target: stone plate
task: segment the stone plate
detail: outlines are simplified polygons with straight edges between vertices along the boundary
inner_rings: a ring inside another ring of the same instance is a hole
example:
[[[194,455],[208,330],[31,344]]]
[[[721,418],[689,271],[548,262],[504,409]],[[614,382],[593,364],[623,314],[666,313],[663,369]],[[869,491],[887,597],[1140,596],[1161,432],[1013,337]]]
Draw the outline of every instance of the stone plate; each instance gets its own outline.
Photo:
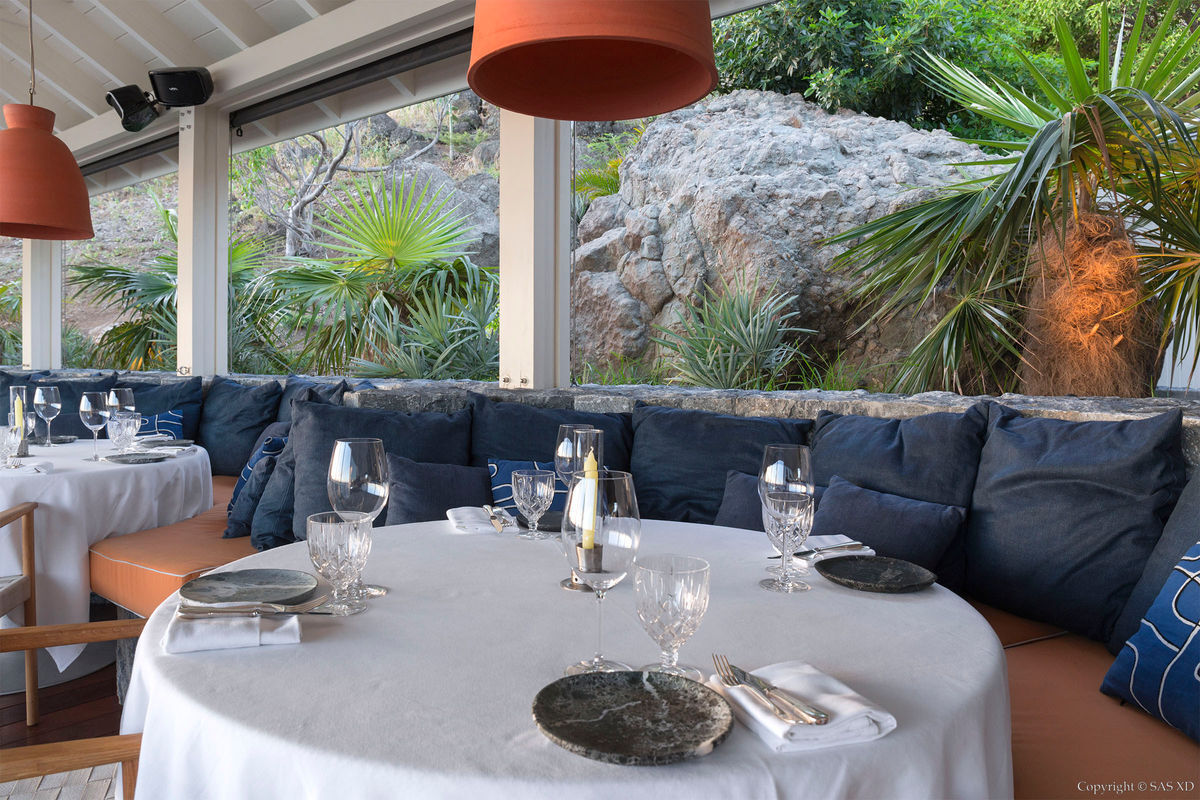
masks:
[[[937,580],[937,576],[928,569],[904,560],[881,556],[851,555],[820,560],[816,564],[816,570],[824,577],[838,584],[857,590],[885,593],[901,593],[914,592],[930,586]]]
[[[182,448],[189,447],[195,443],[192,439],[175,439],[157,440],[139,443],[140,446],[150,449],[161,448]]]
[[[113,463],[131,465],[157,463],[173,457],[169,454],[163,453],[118,453],[107,456],[105,456],[103,460]]]
[[[237,603],[272,603],[290,605],[306,602],[315,592],[318,584],[315,576],[304,571],[279,569],[248,569],[207,574],[187,582],[180,589],[180,596],[191,603],[204,604],[232,602]]]
[[[73,443],[77,441],[78,437],[74,435],[55,435],[50,438],[49,443],[55,445],[61,445]],[[30,443],[36,445],[45,446],[47,443],[46,437],[31,438]]]
[[[602,762],[624,765],[664,765],[707,754],[727,737],[733,727],[733,712],[727,700],[702,684],[677,676],[650,672],[620,671],[565,676],[540,690],[533,704],[533,717],[541,732],[556,744],[573,753]]]

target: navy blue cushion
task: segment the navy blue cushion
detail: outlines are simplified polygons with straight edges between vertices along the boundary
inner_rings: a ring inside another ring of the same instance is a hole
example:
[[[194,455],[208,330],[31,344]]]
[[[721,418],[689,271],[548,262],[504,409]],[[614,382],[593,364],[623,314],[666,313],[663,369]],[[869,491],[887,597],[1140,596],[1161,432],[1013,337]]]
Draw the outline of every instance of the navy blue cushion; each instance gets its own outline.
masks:
[[[816,485],[824,488],[835,475],[866,489],[937,504],[969,508],[988,422],[987,405],[978,404],[961,413],[939,412],[906,419],[878,418],[854,415],[840,415],[822,411],[818,415],[813,436],[813,468]],[[966,570],[964,542],[960,536],[952,542],[935,570],[944,586],[958,591],[964,586]]]
[[[758,531],[765,531],[762,516],[762,503],[757,491],[758,479],[756,475],[731,470],[727,472],[725,488],[721,503],[713,524],[723,526]]]
[[[486,469],[468,466],[419,462],[389,453],[389,495],[386,517],[386,525],[443,520],[449,509],[464,506],[481,506],[491,502],[491,487]]]
[[[991,409],[988,438],[983,450],[967,528],[968,590],[981,601],[1024,617],[1044,621],[1106,643],[1185,484],[1181,445],[1181,412],[1177,410],[1150,418],[1115,422],[1075,422],[1043,418],[1024,418],[1018,412],[995,403]]]
[[[1131,703],[1176,728],[1195,740],[1200,741],[1200,542],[1195,542],[1173,568],[1136,632],[1125,645],[1103,680],[1101,691]]]
[[[381,439],[387,452],[421,462],[467,465],[470,451],[471,409],[450,413],[428,412],[410,413],[332,406],[297,400],[293,405],[293,419],[289,445],[295,452],[295,501],[293,517],[293,534],[297,540],[306,537],[306,520],[309,515],[332,510],[327,493],[328,466],[336,439],[368,436]],[[375,520],[377,525],[385,524],[384,513]]]
[[[888,493],[877,492],[857,486],[834,475],[823,494],[821,503],[814,517],[811,536],[841,534],[862,542],[875,550],[876,554],[901,559],[935,570],[952,541],[958,537],[967,513],[964,507],[920,501]]]
[[[490,481],[491,504],[504,508],[516,516],[518,512],[512,487],[512,472],[516,470],[541,470],[554,471],[554,462],[519,461],[507,460],[489,460],[487,470]],[[548,511],[563,512],[566,507],[568,487],[556,476],[554,499]]]
[[[545,462],[553,462],[558,427],[563,424],[589,424],[604,432],[604,462],[610,469],[629,471],[633,434],[629,414],[584,412],[567,409],[543,409],[519,403],[495,401],[473,392],[470,396],[474,415],[473,419],[470,464],[485,468],[489,459],[523,460]]]
[[[764,447],[769,444],[805,444],[813,421],[804,419],[750,418],[725,415],[702,411],[640,405],[633,411],[634,443],[631,463],[640,512],[644,518],[663,519],[711,524],[717,515],[729,470],[757,474],[761,466]]]
[[[274,467],[253,514],[251,529],[251,543],[260,551],[297,541],[292,529],[294,503],[294,487],[295,461],[290,442],[275,460]]]
[[[254,452],[241,471],[235,484],[227,510],[232,512],[240,494],[250,479],[254,468],[259,461],[266,457],[275,457],[281,454],[289,439],[285,436],[266,436],[261,438]]]
[[[1138,629],[1143,618],[1166,580],[1185,553],[1200,536],[1200,472],[1196,473],[1184,489],[1158,541],[1147,560],[1143,570],[1116,622],[1107,645],[1110,652],[1117,654],[1126,642]]]
[[[143,378],[119,376],[115,388],[129,388],[133,389],[136,410],[143,415],[154,415],[165,411],[176,410],[182,412],[183,432],[181,438],[196,439],[199,426],[203,396],[203,380],[199,377],[172,379],[162,383]]]
[[[49,375],[32,378],[27,385],[31,387],[58,386],[61,402],[60,414],[53,420],[53,432],[54,436],[65,435],[92,438],[92,433],[83,424],[79,416],[79,406],[83,392],[106,392],[115,385],[117,378],[115,371],[108,373],[98,373],[85,377],[73,377],[67,378],[57,375]],[[36,428],[36,436],[41,437],[45,436],[46,424],[39,416]],[[28,395],[32,404],[34,394],[32,387]]]
[[[0,370],[0,424],[7,424],[8,413],[12,410],[9,407],[9,388],[13,386],[27,386],[32,378],[48,376],[49,372],[43,371]]]
[[[275,456],[267,456],[257,461],[244,483],[239,479],[239,491],[235,501],[231,502],[227,517],[227,525],[222,538],[239,538],[251,535],[254,515],[275,468],[276,460]]]
[[[297,399],[334,405],[342,405],[343,397],[349,386],[345,380],[337,380],[333,382],[313,380],[305,376],[289,375],[283,389],[277,415],[277,422],[290,422],[292,418],[292,402]]]
[[[255,442],[266,427],[276,420],[282,388],[274,380],[259,386],[245,386],[217,375],[213,380],[203,405],[197,439],[209,453],[213,474],[237,476],[252,453]]]
[[[143,413],[138,435],[164,435],[173,439],[183,439],[183,412],[177,409],[150,415]]]

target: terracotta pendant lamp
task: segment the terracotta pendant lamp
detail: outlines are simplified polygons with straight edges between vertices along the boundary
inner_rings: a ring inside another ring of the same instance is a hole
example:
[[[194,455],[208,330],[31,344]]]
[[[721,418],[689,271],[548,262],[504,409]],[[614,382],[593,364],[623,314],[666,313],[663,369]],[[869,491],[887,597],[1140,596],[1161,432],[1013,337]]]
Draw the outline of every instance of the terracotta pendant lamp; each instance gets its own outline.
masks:
[[[53,135],[54,112],[33,105],[34,83],[32,0],[30,0],[30,104],[5,104],[3,110],[7,128],[0,131],[0,235],[30,239],[67,240],[89,239],[94,236],[86,184],[75,159],[67,146]]]
[[[718,80],[713,54],[710,11],[708,0],[476,0],[473,38],[468,83],[479,96],[500,107],[534,116],[564,120],[620,120],[649,116],[680,108],[701,98],[714,89]]]

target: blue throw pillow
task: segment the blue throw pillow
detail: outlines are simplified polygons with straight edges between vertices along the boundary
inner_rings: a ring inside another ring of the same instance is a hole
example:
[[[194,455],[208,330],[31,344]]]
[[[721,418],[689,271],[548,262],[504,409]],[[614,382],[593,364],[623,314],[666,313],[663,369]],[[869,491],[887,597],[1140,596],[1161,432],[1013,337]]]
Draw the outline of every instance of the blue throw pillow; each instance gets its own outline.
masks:
[[[629,414],[585,412],[566,409],[539,408],[521,403],[494,401],[482,395],[470,394],[473,419],[471,435],[471,465],[485,468],[490,458],[545,462],[553,462],[558,427],[563,424],[589,424],[604,432],[604,462],[610,469],[629,471],[634,436]]]
[[[27,386],[33,378],[47,377],[50,373],[46,371],[16,371],[0,369],[0,424],[6,424],[10,410],[9,405],[9,388],[13,386]]]
[[[222,538],[239,538],[251,535],[254,515],[268,483],[274,471],[277,459],[273,456],[267,456],[257,461],[244,483],[239,482],[240,491],[235,502],[231,503],[227,518],[227,525]]]
[[[336,439],[368,436],[382,439],[386,452],[406,457],[418,462],[467,465],[469,457],[471,434],[471,410],[467,409],[453,413],[423,412],[410,413],[325,405],[297,400],[293,405],[293,420],[288,446],[292,450],[295,464],[294,507],[292,518],[292,534],[297,540],[306,538],[306,518],[312,514],[332,510],[327,493],[328,466]],[[376,525],[383,525],[386,521],[382,512],[376,520]]]
[[[283,452],[276,457],[273,469],[253,514],[251,526],[251,543],[259,552],[296,541],[297,537],[293,534],[293,516],[295,496],[295,459],[290,440]]]
[[[198,442],[208,450],[213,474],[237,476],[253,452],[254,444],[266,426],[276,421],[282,389],[275,380],[259,386],[246,386],[217,375],[213,381],[203,403],[198,435]]]
[[[201,377],[181,378],[171,378],[163,382],[132,376],[119,376],[115,388],[129,388],[133,389],[136,410],[143,415],[154,415],[166,411],[177,410],[182,413],[183,432],[181,438],[196,439],[198,430],[203,399],[203,382]]]
[[[92,433],[83,424],[78,413],[82,394],[86,392],[106,392],[116,384],[117,376],[115,372],[99,373],[81,377],[64,377],[60,375],[49,375],[31,378],[28,382],[30,402],[33,402],[35,388],[41,386],[58,386],[61,402],[61,409],[59,414],[53,421],[52,431],[55,436],[64,435],[72,435],[83,438],[92,438]],[[39,416],[36,427],[36,433],[40,438],[46,434],[46,424]]]
[[[389,453],[389,495],[386,517],[386,525],[443,520],[449,509],[464,506],[481,506],[492,502],[491,487],[487,470],[476,467],[419,462]]]
[[[769,444],[806,444],[813,421],[805,419],[753,418],[724,415],[702,411],[640,405],[633,411],[634,441],[631,468],[642,518],[661,519],[712,524],[719,510],[729,470],[758,475],[765,447]]]
[[[183,412],[179,410],[170,410],[151,415],[142,414],[141,424],[138,435],[164,435],[172,439],[183,439]]]
[[[1200,741],[1200,542],[1195,542],[1173,568],[1136,632],[1128,641],[1105,676],[1101,688],[1102,692],[1129,702],[1183,732],[1191,738]]]
[[[820,505],[814,517],[811,536],[841,534],[862,542],[873,549],[877,555],[898,558],[935,570],[952,541],[958,536],[966,517],[966,508],[922,501],[863,488],[834,475],[823,494]]]
[[[725,489],[719,509],[713,525],[759,531],[765,531],[762,515],[762,505],[758,492],[758,479],[756,475],[731,470],[727,472]]]
[[[292,404],[294,400],[303,400],[334,405],[342,405],[344,395],[349,387],[345,380],[336,380],[332,382],[314,380],[304,376],[289,375],[283,388],[277,415],[277,422],[290,422],[292,418]]]
[[[518,512],[513,492],[512,473],[517,470],[541,470],[554,471],[554,462],[519,461],[507,460],[488,460],[491,504],[506,509],[516,516]],[[549,511],[561,512],[565,510],[568,488],[556,475],[554,497]]]
[[[989,432],[982,454],[966,532],[968,591],[982,602],[1027,618],[1047,622],[1099,641],[1107,642],[1185,484],[1180,410],[1148,418],[1113,422],[1076,422],[1047,418],[1026,418],[1016,411],[994,403],[990,410]]]
[[[251,474],[256,464],[265,457],[274,457],[281,454],[288,441],[286,436],[268,436],[261,439],[256,449],[239,474],[227,510],[231,513],[241,493],[251,477]]]

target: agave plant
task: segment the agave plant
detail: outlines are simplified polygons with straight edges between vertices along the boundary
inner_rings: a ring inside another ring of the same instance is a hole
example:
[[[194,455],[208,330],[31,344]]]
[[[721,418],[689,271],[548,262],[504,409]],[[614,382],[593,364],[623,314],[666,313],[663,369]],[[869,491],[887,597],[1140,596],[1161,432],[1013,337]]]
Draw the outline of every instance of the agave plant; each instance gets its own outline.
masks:
[[[964,392],[1014,387],[1029,353],[1039,345],[1029,335],[1028,300],[1033,289],[1071,279],[1070,264],[1065,276],[1047,275],[1049,243],[1064,243],[1085,213],[1130,214],[1137,228],[1139,204],[1127,202],[1131,186],[1172,186],[1171,166],[1196,153],[1200,28],[1169,45],[1164,42],[1179,1],[1173,0],[1152,40],[1143,42],[1147,0],[1142,0],[1126,42],[1112,40],[1107,9],[1101,15],[1101,57],[1096,75],[1091,77],[1065,22],[1057,27],[1066,85],[1056,85],[1027,58],[1021,57],[1043,96],[1035,99],[997,78],[986,79],[930,54],[923,61],[926,76],[942,93],[971,111],[1011,129],[1020,140],[975,142],[1008,152],[969,164],[983,173],[948,187],[935,198],[881,218],[830,240],[850,246],[837,260],[855,275],[854,295],[872,311],[866,325],[924,304],[937,304],[942,318],[901,365],[894,386],[907,392],[942,386]],[[1194,263],[1190,279],[1176,269],[1171,278],[1149,282],[1140,300],[1151,300],[1135,313],[1167,312],[1175,337],[1200,323]],[[1157,303],[1182,286],[1190,286],[1191,301]],[[1082,336],[1097,332],[1120,314],[1105,313]],[[1122,335],[1113,335],[1106,346],[1110,356],[1121,346]],[[1127,350],[1146,343],[1125,340]],[[1058,320],[1039,320],[1042,328]]]
[[[295,259],[263,276],[261,287],[274,298],[275,306],[289,328],[302,336],[300,359],[311,370],[328,373],[343,373],[355,359],[367,359],[388,342],[387,336],[377,340],[378,332],[392,330],[387,324],[372,324],[382,320],[407,321],[411,304],[422,283],[464,258],[475,240],[474,229],[439,190],[430,193],[428,183],[418,190],[414,181],[397,178],[389,188],[361,182],[323,214],[316,228],[332,240],[326,246],[337,254],[332,260]]]

